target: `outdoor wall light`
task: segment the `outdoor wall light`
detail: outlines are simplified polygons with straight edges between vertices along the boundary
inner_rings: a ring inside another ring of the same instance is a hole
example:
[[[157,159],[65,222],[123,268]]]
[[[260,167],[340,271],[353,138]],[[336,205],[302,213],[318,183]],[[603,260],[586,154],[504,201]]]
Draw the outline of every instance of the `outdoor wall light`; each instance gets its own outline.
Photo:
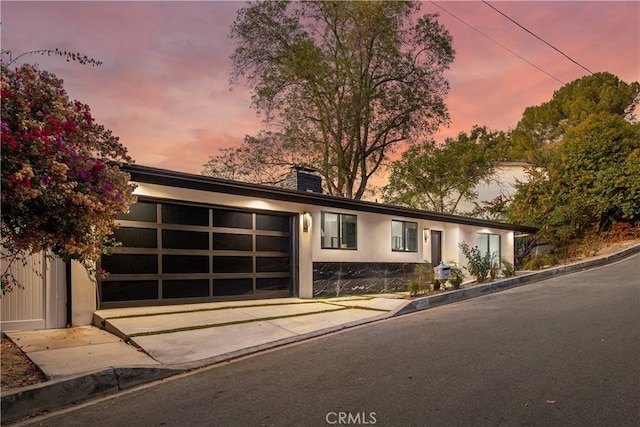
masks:
[[[311,222],[311,214],[308,212],[304,212],[302,216],[303,230],[303,232],[308,232]]]
[[[427,243],[429,239],[430,229],[426,228],[424,228],[423,231],[423,240],[426,244]]]

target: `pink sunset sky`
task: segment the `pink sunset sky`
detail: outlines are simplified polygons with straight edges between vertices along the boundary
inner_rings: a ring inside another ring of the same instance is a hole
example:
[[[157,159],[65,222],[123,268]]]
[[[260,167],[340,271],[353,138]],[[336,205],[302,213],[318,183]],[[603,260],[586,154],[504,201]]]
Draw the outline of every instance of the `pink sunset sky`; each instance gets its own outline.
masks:
[[[250,107],[250,92],[243,83],[229,88],[229,58],[235,46],[228,32],[237,12],[246,3],[237,1],[161,2],[26,2],[1,1],[1,49],[13,51],[14,55],[33,50],[54,48],[81,53],[103,61],[103,66],[95,67],[66,62],[60,57],[27,56],[25,62],[36,63],[63,79],[69,96],[90,105],[96,119],[120,138],[138,164],[200,174],[209,157],[217,153],[217,149],[240,144],[246,135],[255,134],[262,127],[261,119]],[[494,130],[507,130],[515,126],[526,107],[546,102],[560,86],[589,73],[481,2],[422,2],[423,13],[440,12],[440,20],[453,36],[457,58],[446,75],[452,87],[447,100],[451,118],[450,126],[442,129],[434,138],[439,141],[479,124]],[[496,1],[491,4],[593,72],[609,71],[628,83],[640,80],[640,1],[602,1],[538,2]],[[547,75],[459,21],[464,21],[554,77]],[[461,20],[441,9],[438,4]]]

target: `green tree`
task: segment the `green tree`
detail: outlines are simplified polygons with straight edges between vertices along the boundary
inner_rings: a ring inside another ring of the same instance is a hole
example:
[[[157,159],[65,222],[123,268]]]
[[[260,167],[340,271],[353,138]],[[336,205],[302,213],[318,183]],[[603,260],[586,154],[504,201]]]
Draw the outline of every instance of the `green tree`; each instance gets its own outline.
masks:
[[[512,204],[508,211],[509,218],[514,222],[540,227],[542,236],[563,247],[591,231],[601,231],[617,221],[637,221],[640,217],[640,124],[627,122],[622,116],[602,112],[588,117],[581,123],[567,131],[561,143],[546,148],[547,168],[531,169],[531,181],[519,184]]]
[[[636,82],[628,84],[608,72],[601,72],[575,80],[555,92],[551,100],[540,105],[526,108],[520,121],[510,134],[511,146],[506,156],[509,160],[523,160],[540,164],[545,162],[539,155],[545,152],[540,150],[544,145],[561,141],[564,135],[572,128],[580,124],[592,114],[607,113],[625,118],[631,121],[635,119],[634,111],[640,100],[640,83]]]
[[[233,56],[233,83],[245,77],[253,92],[253,107],[265,115],[265,124],[271,133],[258,135],[253,141],[267,147],[255,152],[265,156],[259,162],[275,167],[293,163],[314,168],[323,176],[326,191],[331,194],[358,199],[364,195],[370,179],[399,144],[410,143],[435,130],[449,119],[444,100],[449,88],[443,74],[454,59],[452,39],[435,14],[419,15],[420,1],[317,1],[295,2],[253,2],[240,10],[232,28],[232,37],[238,42]],[[220,160],[214,155],[212,171],[217,173],[234,152],[223,152]]]
[[[477,195],[477,187],[481,182],[489,180],[493,177],[496,163],[501,156],[500,148],[505,137],[503,132],[490,132],[484,127],[474,127],[470,133],[461,132],[456,139],[449,138],[440,146],[431,140],[417,146],[411,147],[403,153],[400,159],[392,163],[389,181],[382,191],[386,202],[415,208],[447,213],[456,213],[459,202],[463,199],[474,199]]]
[[[258,183],[268,185],[278,185],[282,183],[285,175],[292,165],[299,165],[307,163],[302,153],[298,153],[285,143],[277,136],[269,132],[261,132],[258,137],[246,136],[243,144],[237,147],[220,148],[217,156],[211,156],[209,160],[204,166],[203,174],[231,180]]]
[[[3,294],[17,284],[11,267],[32,253],[49,250],[66,260],[75,259],[95,271],[95,261],[108,249],[117,213],[128,211],[128,206],[135,201],[128,175],[118,169],[117,162],[131,162],[126,149],[111,132],[95,121],[88,106],[78,101],[71,101],[63,88],[63,82],[54,75],[27,64],[13,69],[3,63],[1,67],[1,92],[2,100],[1,123],[1,157],[2,171],[0,175],[2,188],[1,203],[2,263],[0,285]]]

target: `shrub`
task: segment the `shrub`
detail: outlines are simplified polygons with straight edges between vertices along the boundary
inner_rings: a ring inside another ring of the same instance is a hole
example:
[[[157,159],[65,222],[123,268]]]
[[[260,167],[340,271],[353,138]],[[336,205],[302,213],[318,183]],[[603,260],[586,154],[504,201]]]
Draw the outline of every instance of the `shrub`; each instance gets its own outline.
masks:
[[[409,281],[408,288],[411,297],[418,295],[419,293],[428,291],[429,287],[434,283],[434,274],[432,266],[430,262],[424,262],[424,263],[416,265],[414,269],[415,278]]]
[[[420,284],[417,279],[413,279],[411,280],[410,280],[408,285],[409,297],[413,297],[417,296],[420,292]]]
[[[3,268],[0,277],[0,287],[3,294],[17,284],[11,268],[13,262],[22,262],[29,254],[48,250],[65,260],[77,260],[94,273],[96,261],[115,244],[110,236],[116,227],[116,214],[128,211],[128,206],[136,201],[128,174],[121,171],[116,164],[131,161],[126,149],[112,133],[94,120],[87,105],[70,100],[63,87],[63,82],[52,74],[30,65],[24,65],[14,70],[0,63],[2,100],[1,121],[1,223]]]
[[[471,247],[465,242],[461,242],[459,246],[468,261],[468,266],[464,268],[475,278],[478,283],[484,282],[491,270],[492,264],[492,255],[489,253],[482,254],[477,246]]]
[[[514,265],[502,259],[501,264],[502,264],[501,268],[501,272],[503,277],[511,277],[515,275],[515,269]]]
[[[459,289],[464,279],[464,272],[454,261],[448,263],[451,269],[451,275],[449,279],[449,282],[454,289]]]
[[[539,254],[537,253],[532,253],[524,259],[523,265],[523,269],[528,270],[537,270],[543,268],[552,266],[558,263],[558,259],[554,254],[550,253]]]

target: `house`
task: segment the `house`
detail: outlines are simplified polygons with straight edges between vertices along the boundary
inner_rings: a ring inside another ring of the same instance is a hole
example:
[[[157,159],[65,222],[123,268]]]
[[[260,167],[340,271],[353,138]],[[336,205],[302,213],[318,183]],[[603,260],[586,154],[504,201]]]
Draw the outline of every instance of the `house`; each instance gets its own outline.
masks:
[[[508,199],[514,195],[516,191],[516,182],[528,182],[530,178],[527,173],[527,169],[533,166],[529,163],[523,162],[501,162],[496,165],[495,172],[490,180],[480,183],[476,188],[478,195],[473,199],[463,198],[458,204],[456,212],[472,212],[475,208],[483,206],[483,202],[490,202],[500,197]]]
[[[301,298],[405,290],[416,265],[426,261],[433,265],[453,261],[464,267],[467,263],[457,244],[464,241],[496,254],[503,259],[513,263],[514,233],[535,232],[532,228],[478,219],[342,198],[320,193],[322,179],[310,169],[293,168],[287,182],[296,189],[279,188],[233,181],[136,165],[126,165],[122,169],[130,173],[138,200],[129,213],[119,218],[120,227],[114,236],[124,244],[111,255],[102,257],[101,265],[110,275],[96,283],[79,264],[45,266],[38,304],[43,307],[39,315],[55,319],[37,323],[43,327],[61,327],[62,319],[73,325],[90,324],[95,309],[295,296]],[[3,299],[3,329],[7,330],[4,317],[5,307],[18,295],[10,294]],[[61,308],[58,295],[63,295],[70,301]],[[68,315],[55,315],[65,308]],[[52,267],[56,273],[47,272]]]

